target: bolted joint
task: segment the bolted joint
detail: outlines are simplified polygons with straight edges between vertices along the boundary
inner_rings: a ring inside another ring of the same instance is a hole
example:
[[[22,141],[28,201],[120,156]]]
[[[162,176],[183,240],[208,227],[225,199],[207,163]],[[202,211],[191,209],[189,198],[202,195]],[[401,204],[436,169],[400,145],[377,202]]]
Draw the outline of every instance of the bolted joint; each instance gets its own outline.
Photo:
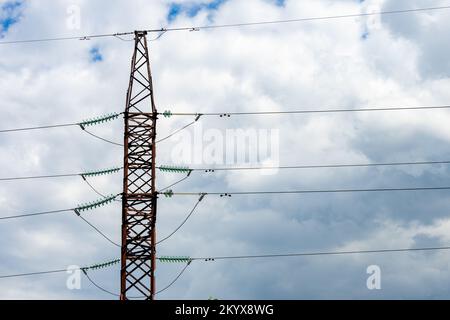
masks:
[[[137,37],[142,37],[147,35],[149,33],[146,31],[136,31],[134,32]]]

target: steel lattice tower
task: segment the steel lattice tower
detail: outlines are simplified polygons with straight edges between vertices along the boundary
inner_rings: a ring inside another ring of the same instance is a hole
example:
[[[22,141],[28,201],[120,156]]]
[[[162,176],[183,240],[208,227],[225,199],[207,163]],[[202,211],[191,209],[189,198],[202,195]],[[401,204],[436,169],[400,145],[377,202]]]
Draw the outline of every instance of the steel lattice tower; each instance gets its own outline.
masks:
[[[121,300],[126,300],[131,297],[141,296],[148,300],[153,300],[155,292],[155,247],[156,241],[155,230],[157,199],[157,193],[155,187],[155,146],[157,111],[155,107],[146,32],[135,31],[135,45],[132,59],[130,81],[126,100],[124,146],[124,171],[122,213],[122,239],[121,262]]]

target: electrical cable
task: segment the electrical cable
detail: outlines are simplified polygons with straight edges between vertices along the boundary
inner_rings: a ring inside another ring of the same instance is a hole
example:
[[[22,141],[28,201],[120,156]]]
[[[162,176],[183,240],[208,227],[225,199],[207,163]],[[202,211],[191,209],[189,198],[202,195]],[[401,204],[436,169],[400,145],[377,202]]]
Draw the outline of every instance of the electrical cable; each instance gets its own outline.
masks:
[[[310,169],[333,168],[341,168],[364,167],[378,167],[397,166],[420,165],[429,165],[446,164],[450,164],[450,161],[418,161],[416,162],[402,162],[380,163],[372,163],[350,164],[335,164],[313,165],[304,165],[282,166],[272,166],[250,167],[236,167],[202,168],[189,168],[190,170],[195,171],[203,171],[208,172],[221,171],[262,170],[271,170],[278,169],[282,170],[287,169]]]
[[[234,116],[261,115],[280,115],[303,114],[328,113],[339,113],[362,112],[381,112],[398,111],[429,110],[450,109],[450,105],[445,105],[441,106],[427,106],[405,107],[382,107],[360,108],[350,109],[352,108],[338,109],[319,109],[282,111],[263,111],[251,112],[253,111],[245,112],[222,112],[206,113],[202,113],[202,116],[219,116],[223,117]],[[169,116],[194,116],[198,113],[185,113],[171,112]]]
[[[156,243],[156,245],[158,245],[166,241],[172,237],[175,234],[183,227],[193,214],[199,205],[206,195],[202,195],[197,202],[186,218],[184,220],[174,231],[164,238]]]
[[[170,28],[164,29],[156,29],[145,30],[148,32],[158,32],[163,30],[168,31],[197,31],[211,29],[217,29],[239,27],[255,26],[266,25],[281,24],[303,22],[325,20],[330,20],[350,18],[361,17],[367,17],[381,15],[390,15],[406,13],[413,13],[429,11],[450,9],[450,6],[442,6],[438,7],[419,8],[413,9],[395,10],[387,11],[382,11],[367,13],[350,14],[329,16],[315,17],[302,18],[282,20],[263,21],[257,22],[240,23],[228,24],[217,25],[189,27]]]
[[[121,36],[131,35],[135,33],[133,32],[125,32],[121,33],[101,34],[92,35],[76,36],[60,37],[46,38],[32,39],[20,40],[4,41],[0,42],[0,45],[14,44],[27,43],[32,43],[49,42],[54,41],[77,40],[89,40],[97,38],[101,38],[112,37],[117,38]]]
[[[33,213],[17,215],[12,216],[0,217],[0,220],[7,220],[27,217],[36,216],[46,215],[50,214],[59,213],[70,212],[74,212],[78,215],[81,211],[91,210],[98,207],[99,206],[104,205],[108,203],[121,194],[116,194],[118,195],[112,195],[108,197],[103,198],[103,199],[88,203],[88,204],[81,205],[76,208],[65,209],[50,211],[48,211]]]
[[[106,198],[108,197],[104,194],[100,192],[90,183],[86,177],[82,175],[82,178],[85,183],[98,195],[101,197]],[[114,199],[114,201],[118,202],[122,202],[122,200]]]
[[[91,283],[93,285],[98,289],[112,296],[116,297],[120,297],[120,295],[110,291],[99,285],[89,276],[87,270],[82,270],[86,277]],[[167,286],[161,290],[155,293],[155,295],[157,295],[167,290],[175,284],[183,274],[186,270],[189,265],[190,265],[191,261],[186,264],[186,265],[171,283]],[[127,297],[130,299],[141,299],[146,298],[143,296],[139,296],[141,297]]]
[[[82,270],[87,279],[98,289],[108,294],[116,297],[120,297],[121,296],[108,290],[102,287],[95,282],[91,278],[86,270]]]
[[[289,257],[321,256],[349,255],[358,254],[373,254],[413,252],[447,251],[450,251],[450,246],[445,246],[441,247],[434,247],[412,248],[391,249],[371,250],[340,251],[318,252],[295,253],[289,254],[252,255],[230,256],[220,256],[198,257],[190,258],[190,261],[202,261],[230,260],[251,259],[267,259]],[[0,275],[0,279],[21,277],[66,272],[68,269],[61,269],[57,270],[43,271],[40,272],[24,273],[5,275]]]
[[[294,169],[309,169],[332,168],[340,168],[363,167],[392,166],[424,165],[450,164],[450,160],[443,161],[428,161],[406,162],[377,163],[346,164],[335,164],[313,165],[304,165],[282,166],[272,166],[250,167],[240,167],[196,168],[189,168],[189,170],[194,171],[208,171],[206,172],[215,171],[229,171],[252,170]],[[52,178],[73,177],[82,175],[82,173],[70,173],[72,174],[49,175],[35,176],[13,177],[0,178],[0,181],[8,181],[23,180]],[[158,166],[157,169],[160,169],[164,167]],[[161,190],[169,189],[171,186],[168,187]]]
[[[181,183],[188,179],[190,176],[190,174],[185,177],[170,185],[158,191],[160,193],[161,193],[172,187]]]
[[[14,278],[21,277],[33,276],[38,275],[42,275],[53,274],[58,273],[67,272],[67,269],[60,269],[58,270],[54,270],[38,272],[25,273],[6,275],[0,276],[0,279]]]
[[[118,146],[123,147],[123,144],[118,143],[104,138],[99,136],[95,134],[94,134],[86,129],[83,129],[83,132],[85,132],[93,137],[108,143]]]
[[[179,129],[173,132],[167,136],[161,139],[156,141],[156,143],[160,143],[167,140],[180,132],[186,129],[195,124],[198,120],[197,118],[196,120],[195,120]]]
[[[167,290],[171,287],[177,282],[187,269],[190,265],[192,262],[193,261],[189,261],[173,281],[168,285],[162,289],[156,292],[155,295],[158,295]]]
[[[442,106],[430,106],[408,107],[388,107],[352,109],[333,109],[311,110],[274,111],[250,112],[235,112],[213,113],[183,113],[171,112],[169,116],[197,116],[197,119],[156,142],[157,143],[165,141],[181,131],[193,125],[198,120],[200,116],[228,116],[263,115],[272,115],[295,114],[329,113],[360,112],[372,112],[395,111],[418,110],[428,110],[449,109],[450,105],[444,105]],[[80,126],[80,123],[71,123],[69,124],[61,124],[42,126],[8,129],[0,130],[0,133],[16,132],[23,131],[44,129],[65,127],[74,126]],[[85,128],[81,128],[87,133],[96,138],[115,145],[123,146],[123,144],[108,140],[90,132]],[[158,113],[158,115],[164,115],[164,113]]]
[[[77,216],[79,217],[87,224],[99,234],[109,242],[115,246],[121,248],[121,245],[118,244],[112,240],[107,236],[100,230],[86,219],[83,216],[79,215]]]
[[[155,33],[179,31],[194,31],[220,29],[226,28],[241,27],[266,25],[283,24],[325,20],[335,20],[348,18],[390,15],[409,13],[415,13],[450,9],[450,6],[441,6],[439,7],[429,7],[409,9],[373,12],[367,13],[359,13],[342,15],[310,17],[282,20],[277,20],[253,22],[248,22],[229,24],[183,27],[148,29],[143,31],[150,33]],[[0,42],[0,45],[45,42],[71,40],[87,40],[99,38],[119,38],[120,36],[133,35],[135,32],[124,32],[120,33],[98,34],[93,35],[58,37],[32,39],[4,41]]]
[[[50,125],[42,126],[30,127],[20,128],[8,129],[0,130],[0,134],[1,133],[17,132],[24,131],[37,130],[46,129],[59,128],[64,127],[79,126],[79,123],[70,123],[68,124],[62,124]]]
[[[50,175],[34,176],[14,177],[0,178],[0,181],[8,181],[23,180],[42,179],[56,178],[71,177],[79,176],[81,174],[77,173],[73,173],[75,174],[70,174]]]
[[[413,188],[387,188],[365,189],[341,189],[319,190],[306,190],[284,191],[259,191],[237,192],[213,192],[205,193],[183,192],[171,192],[170,196],[176,195],[179,196],[196,196],[201,194],[214,195],[219,195],[222,197],[230,197],[233,195],[259,195],[282,194],[307,194],[330,193],[348,193],[381,192],[411,191],[417,191],[450,190],[450,187],[415,187]]]
[[[97,190],[97,189],[93,187],[91,183],[83,176],[82,177],[83,181],[98,195],[101,197],[106,198],[108,197]]]
[[[194,261],[201,260],[205,261],[228,260],[260,259],[285,258],[293,257],[322,256],[345,255],[366,254],[389,253],[416,252],[439,251],[446,251],[450,250],[450,246],[443,247],[438,247],[416,248],[389,249],[373,250],[342,251],[316,252],[302,253],[282,254],[260,255],[253,255],[231,256],[219,256],[203,257],[189,258]]]
[[[21,218],[28,217],[46,215],[58,213],[72,212],[74,209],[61,209],[63,210],[58,210],[42,212],[26,214],[12,216],[0,217],[0,220],[8,220]]]

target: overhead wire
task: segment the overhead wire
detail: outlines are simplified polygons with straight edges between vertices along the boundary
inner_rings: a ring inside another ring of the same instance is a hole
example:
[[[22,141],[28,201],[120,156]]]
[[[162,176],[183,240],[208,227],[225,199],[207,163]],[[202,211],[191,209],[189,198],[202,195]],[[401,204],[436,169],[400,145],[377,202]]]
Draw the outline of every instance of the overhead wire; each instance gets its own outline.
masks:
[[[30,176],[14,177],[10,177],[0,178],[0,181],[9,181],[24,180],[43,179],[59,178],[68,177],[73,177],[80,176],[80,174],[78,173],[73,173],[71,174],[62,174],[50,175]]]
[[[304,190],[282,191],[252,191],[230,192],[201,192],[197,193],[193,192],[170,192],[170,196],[197,196],[202,194],[211,195],[219,195],[222,197],[237,195],[260,195],[283,194],[307,194],[340,193],[357,193],[380,192],[389,192],[412,191],[429,191],[450,190],[450,186],[446,186],[444,187],[422,187],[400,188],[385,188],[363,189],[340,189],[318,190]]]
[[[16,40],[4,41],[0,41],[0,45],[14,44],[27,43],[31,43],[50,42],[54,41],[77,40],[89,40],[99,38],[106,38],[111,37],[118,38],[122,36],[131,35],[135,34],[133,33],[135,32],[125,32],[121,33],[99,34],[92,35],[70,36],[63,37],[41,38],[36,39]]]
[[[302,165],[280,166],[263,166],[241,167],[222,167],[188,168],[192,171],[224,171],[257,170],[269,170],[278,169],[282,170],[289,169],[309,169],[332,168],[341,168],[364,167],[375,167],[398,166],[421,165],[429,165],[450,164],[450,160],[446,160],[442,161],[421,161],[399,162],[366,163],[345,164],[334,164],[312,165]],[[83,173],[69,173],[67,174],[44,175],[0,178],[1,181],[29,180],[34,179],[44,179],[81,176]],[[169,186],[160,190],[163,191],[173,186]],[[160,166],[155,167],[158,169],[164,168]],[[101,195],[97,190],[97,194]]]
[[[83,181],[89,186],[92,191],[101,197],[106,198],[108,197],[103,193],[99,191],[90,183],[86,177],[82,176]],[[114,201],[118,202],[122,202],[122,200],[114,199]]]
[[[429,110],[450,109],[450,105],[444,105],[440,106],[429,106],[395,107],[379,107],[357,108],[328,109],[309,109],[301,110],[279,111],[254,111],[232,112],[217,112],[201,113],[202,116],[219,116],[223,117],[234,116],[261,115],[281,115],[304,114],[327,113],[341,113],[364,112],[381,112],[400,111]],[[199,114],[194,112],[171,112],[170,115],[173,116],[195,116]],[[165,113],[159,113],[162,115]]]
[[[161,193],[179,184],[180,184],[186,180],[190,177],[190,174],[188,174],[188,175],[166,187],[159,190],[158,192]]]
[[[124,145],[120,143],[115,142],[102,137],[91,132],[86,129],[83,129],[83,132],[85,132],[91,136],[95,138],[103,141],[113,145],[123,147]]]
[[[39,216],[52,214],[69,212],[74,211],[74,208],[70,209],[64,209],[60,210],[48,211],[34,213],[17,215],[12,216],[0,217],[0,220],[6,220],[17,219],[21,218]]]
[[[363,17],[367,17],[381,15],[391,15],[407,13],[412,13],[450,9],[450,6],[440,6],[438,7],[431,7],[399,10],[381,11],[340,15],[312,17],[290,19],[280,20],[276,20],[252,22],[236,23],[230,24],[208,25],[202,26],[180,27],[159,29],[155,29],[145,30],[148,32],[160,32],[162,29],[168,32],[173,31],[196,31],[212,29],[232,28],[237,27],[258,26],[262,25],[285,24],[303,22],[325,20],[332,20],[350,18]]]
[[[450,9],[450,6],[437,6],[435,7],[429,7],[409,9],[404,9],[385,11],[380,11],[361,13],[338,15],[322,16],[299,18],[279,20],[274,20],[236,23],[198,26],[178,27],[166,28],[148,29],[143,31],[150,33],[162,33],[178,31],[193,31],[208,30],[228,28],[243,27],[282,24],[287,24],[312,21],[329,20],[336,20],[349,18],[364,17],[401,14],[410,13],[415,13],[431,11],[445,10]],[[133,35],[135,33],[130,31],[126,32],[75,36],[57,37],[17,40],[1,41],[0,45],[33,43],[57,41],[72,40],[87,40],[101,38],[116,38],[120,39],[122,36]]]
[[[93,285],[98,289],[104,292],[105,293],[115,297],[119,297],[120,295],[111,291],[110,291],[96,283],[88,274],[87,270],[82,269],[83,272],[86,277],[91,283]],[[157,295],[167,290],[173,286],[180,278],[184,273],[191,263],[193,261],[189,261],[186,265],[175,278],[175,279],[170,282],[167,286],[160,290],[155,293],[155,295]],[[143,296],[135,297],[130,296],[129,299],[138,299],[147,298]]]
[[[188,261],[185,266],[181,271],[175,278],[172,282],[162,289],[156,292],[155,295],[158,295],[172,287],[181,277],[190,265],[191,265],[192,261]]]
[[[192,209],[187,216],[183,221],[175,230],[165,237],[157,242],[156,245],[158,245],[168,240],[169,239],[179,231],[187,222],[191,217],[195,211],[206,195],[201,195],[200,197]]]
[[[121,245],[118,244],[112,240],[99,229],[94,225],[86,219],[81,215],[78,215],[79,219],[80,218],[94,230],[99,234],[105,239],[112,244],[117,247],[121,248]]]
[[[61,124],[49,125],[30,127],[18,128],[8,129],[4,129],[0,130],[0,133],[6,133],[15,132],[26,131],[37,130],[48,129],[65,127],[78,126],[79,126],[79,123],[70,123],[66,124]]]
[[[16,278],[21,277],[33,276],[40,275],[54,274],[57,273],[67,272],[67,269],[56,269],[58,270],[53,270],[37,272],[23,273],[14,274],[8,275],[0,275],[0,279]]]
[[[291,169],[315,169],[338,168],[368,167],[379,167],[398,166],[421,165],[431,165],[446,164],[450,164],[450,161],[446,160],[447,161],[426,161],[396,162],[372,163],[338,164],[309,165],[302,165],[280,166],[263,166],[241,167],[223,167],[195,168],[189,168],[189,170],[196,171],[204,171],[208,172],[221,171],[230,171],[263,170],[271,170],[278,169],[282,170]]]
[[[201,260],[206,261],[229,260],[261,259],[283,258],[296,257],[321,256],[353,255],[360,254],[372,254],[393,253],[416,252],[439,251],[446,251],[450,250],[450,246],[445,246],[443,247],[435,247],[413,248],[388,249],[372,250],[358,250],[338,251],[316,252],[295,253],[287,254],[278,254],[256,255],[248,255],[226,256],[217,256],[197,257],[189,258],[194,261]]]
[[[225,112],[203,113],[191,113],[171,112],[169,116],[196,116],[196,119],[165,137],[156,141],[158,143],[165,141],[178,133],[188,128],[194,124],[203,116],[234,116],[257,115],[272,115],[295,114],[324,113],[364,112],[375,112],[394,111],[417,110],[428,110],[449,109],[450,105],[444,105],[442,106],[429,106],[407,107],[358,108],[352,109],[321,109],[281,111],[273,111]],[[0,130],[0,133],[4,133],[24,131],[45,129],[75,126],[80,126],[80,123],[70,123],[66,124],[59,124],[42,126],[6,129]],[[123,146],[123,144],[106,139],[89,131],[85,127],[81,127],[81,129],[93,137],[114,145]],[[164,113],[157,113],[160,115],[164,115]]]
[[[188,124],[184,126],[179,129],[176,130],[167,136],[163,138],[156,141],[156,143],[160,143],[169,139],[180,132],[188,128],[196,123],[200,119],[201,115],[197,114],[196,115],[196,119]]]
[[[92,285],[93,285],[98,289],[110,295],[117,297],[121,296],[120,295],[112,292],[97,284],[88,274],[87,270],[83,270],[82,269],[83,273]]]
[[[409,248],[388,249],[368,250],[356,250],[334,251],[327,251],[307,252],[284,254],[249,255],[221,256],[213,256],[193,257],[189,258],[191,262],[204,260],[206,262],[224,260],[234,260],[257,259],[272,259],[281,258],[317,256],[333,256],[346,255],[369,254],[383,254],[396,253],[419,252],[444,251],[450,251],[450,246],[444,246],[440,247],[431,247]],[[55,269],[57,270],[52,270],[37,272],[12,274],[8,275],[0,275],[0,279],[13,278],[38,275],[44,275],[48,274],[66,272],[68,269]],[[163,291],[162,289],[159,293]]]
[[[83,181],[90,187],[92,191],[93,191],[98,195],[101,197],[106,198],[108,197],[104,194],[100,192],[90,183],[86,177],[82,176]]]
[[[100,205],[107,203],[107,201],[96,201],[98,202],[91,203],[75,208],[64,209],[49,211],[47,211],[32,213],[17,215],[12,216],[0,217],[0,220],[8,220],[21,218],[37,216],[53,214],[57,213],[74,212],[75,212],[78,216],[79,212],[86,210],[90,210]],[[107,199],[111,199],[112,202],[113,198],[116,198],[122,194],[116,194],[118,195],[113,195],[109,197],[104,197]]]

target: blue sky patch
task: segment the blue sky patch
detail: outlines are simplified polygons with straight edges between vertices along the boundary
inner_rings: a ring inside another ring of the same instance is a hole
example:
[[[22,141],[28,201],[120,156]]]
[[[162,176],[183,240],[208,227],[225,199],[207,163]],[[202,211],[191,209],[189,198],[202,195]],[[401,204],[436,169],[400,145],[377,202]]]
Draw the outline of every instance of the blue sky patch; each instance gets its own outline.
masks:
[[[363,40],[369,39],[368,38],[370,34],[371,33],[367,30],[366,30],[362,33],[361,38]]]
[[[285,5],[286,0],[274,0],[276,6],[282,7],[286,6]]]
[[[10,28],[19,21],[22,15],[23,5],[23,1],[8,1],[0,6],[0,38],[3,38]]]
[[[169,11],[166,19],[170,22],[174,21],[179,15],[184,14],[190,17],[195,17],[200,12],[204,10],[207,11],[214,11],[219,9],[221,5],[228,0],[211,0],[213,1],[195,2],[190,2],[182,4],[180,3],[174,2],[169,5]]]
[[[99,48],[97,47],[93,47],[90,51],[90,61],[94,63],[103,61],[103,55],[101,53]]]

